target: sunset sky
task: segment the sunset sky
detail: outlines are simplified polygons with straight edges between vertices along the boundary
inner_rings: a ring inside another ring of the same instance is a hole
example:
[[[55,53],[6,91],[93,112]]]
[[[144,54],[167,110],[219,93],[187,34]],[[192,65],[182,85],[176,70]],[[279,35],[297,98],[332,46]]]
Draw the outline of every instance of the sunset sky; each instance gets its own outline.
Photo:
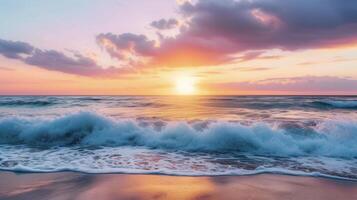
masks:
[[[32,1],[16,0],[0,0],[0,95],[7,95],[125,95],[160,95],[183,94],[211,95],[280,94],[357,94],[357,0],[351,0],[167,0],[63,0],[59,1],[37,0]]]

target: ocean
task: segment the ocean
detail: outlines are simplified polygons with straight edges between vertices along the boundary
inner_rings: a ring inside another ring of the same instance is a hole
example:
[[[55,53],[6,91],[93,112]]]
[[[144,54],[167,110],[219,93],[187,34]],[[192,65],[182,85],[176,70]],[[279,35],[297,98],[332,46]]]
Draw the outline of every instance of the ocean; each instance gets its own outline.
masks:
[[[70,171],[92,173],[156,174],[191,176],[249,175],[267,173],[325,177],[341,179],[357,180],[357,96],[0,96],[0,170],[19,172],[55,172]]]

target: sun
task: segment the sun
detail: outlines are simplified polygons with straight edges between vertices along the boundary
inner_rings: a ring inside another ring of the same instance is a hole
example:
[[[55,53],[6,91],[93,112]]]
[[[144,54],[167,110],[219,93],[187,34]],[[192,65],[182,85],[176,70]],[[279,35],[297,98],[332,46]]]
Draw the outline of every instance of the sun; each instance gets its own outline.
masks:
[[[190,76],[182,76],[177,78],[175,83],[176,89],[177,94],[182,95],[194,95],[196,92],[196,88],[195,86],[196,82],[195,78],[194,78]]]

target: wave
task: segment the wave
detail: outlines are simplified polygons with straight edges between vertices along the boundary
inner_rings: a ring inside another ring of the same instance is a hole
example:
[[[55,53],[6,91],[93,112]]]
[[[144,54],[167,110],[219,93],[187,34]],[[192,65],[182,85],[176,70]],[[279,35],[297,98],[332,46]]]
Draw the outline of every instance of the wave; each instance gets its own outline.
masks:
[[[357,109],[357,100],[344,100],[330,99],[328,98],[324,99],[313,97],[305,97],[307,98],[299,97],[256,97],[251,99],[239,97],[233,98],[212,98],[208,101],[203,103],[208,106],[218,107],[239,108],[244,108],[261,110],[274,109],[307,109],[311,108],[324,110],[325,109]]]
[[[15,145],[35,145],[47,147],[60,146],[91,146],[95,147],[106,146],[110,147],[129,146],[140,146],[155,149],[168,149],[181,151],[208,152],[245,152],[255,154],[265,154],[282,156],[297,155],[310,155],[344,157],[357,157],[357,121],[328,121],[320,123],[313,129],[298,128],[287,126],[277,126],[261,123],[250,125],[243,125],[238,123],[218,122],[209,124],[199,123],[189,124],[185,122],[172,122],[160,128],[155,127],[156,122],[150,126],[141,126],[138,122],[127,120],[116,120],[88,112],[81,112],[53,119],[43,120],[32,120],[17,118],[9,118],[0,120],[0,144]]]
[[[56,104],[54,101],[46,101],[36,100],[32,101],[18,100],[10,100],[8,101],[0,101],[0,106],[37,106],[39,107],[44,106],[48,106]]]
[[[105,98],[93,97],[77,97],[74,99],[84,101],[95,101],[93,102],[105,100]]]
[[[343,100],[345,101],[339,100],[327,100],[323,101],[316,101],[312,103],[326,107],[338,108],[343,109],[357,109],[357,101],[353,100]]]

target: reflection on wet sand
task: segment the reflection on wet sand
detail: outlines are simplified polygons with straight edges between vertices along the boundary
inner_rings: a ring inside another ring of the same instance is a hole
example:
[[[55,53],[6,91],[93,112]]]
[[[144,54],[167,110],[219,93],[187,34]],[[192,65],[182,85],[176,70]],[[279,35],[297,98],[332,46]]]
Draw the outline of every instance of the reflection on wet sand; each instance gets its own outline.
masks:
[[[357,182],[341,181],[307,177],[282,176],[278,175],[236,176],[208,177],[183,177],[151,175],[115,175],[111,174],[97,175],[74,173],[30,174],[17,174],[5,173],[0,173],[0,199],[4,200],[8,200],[12,199],[16,200],[27,199],[46,200],[50,199],[61,200],[73,199],[80,200],[96,199],[105,200],[113,200],[122,199],[126,200],[157,199],[218,199],[302,199],[306,200],[311,199],[357,199]]]

